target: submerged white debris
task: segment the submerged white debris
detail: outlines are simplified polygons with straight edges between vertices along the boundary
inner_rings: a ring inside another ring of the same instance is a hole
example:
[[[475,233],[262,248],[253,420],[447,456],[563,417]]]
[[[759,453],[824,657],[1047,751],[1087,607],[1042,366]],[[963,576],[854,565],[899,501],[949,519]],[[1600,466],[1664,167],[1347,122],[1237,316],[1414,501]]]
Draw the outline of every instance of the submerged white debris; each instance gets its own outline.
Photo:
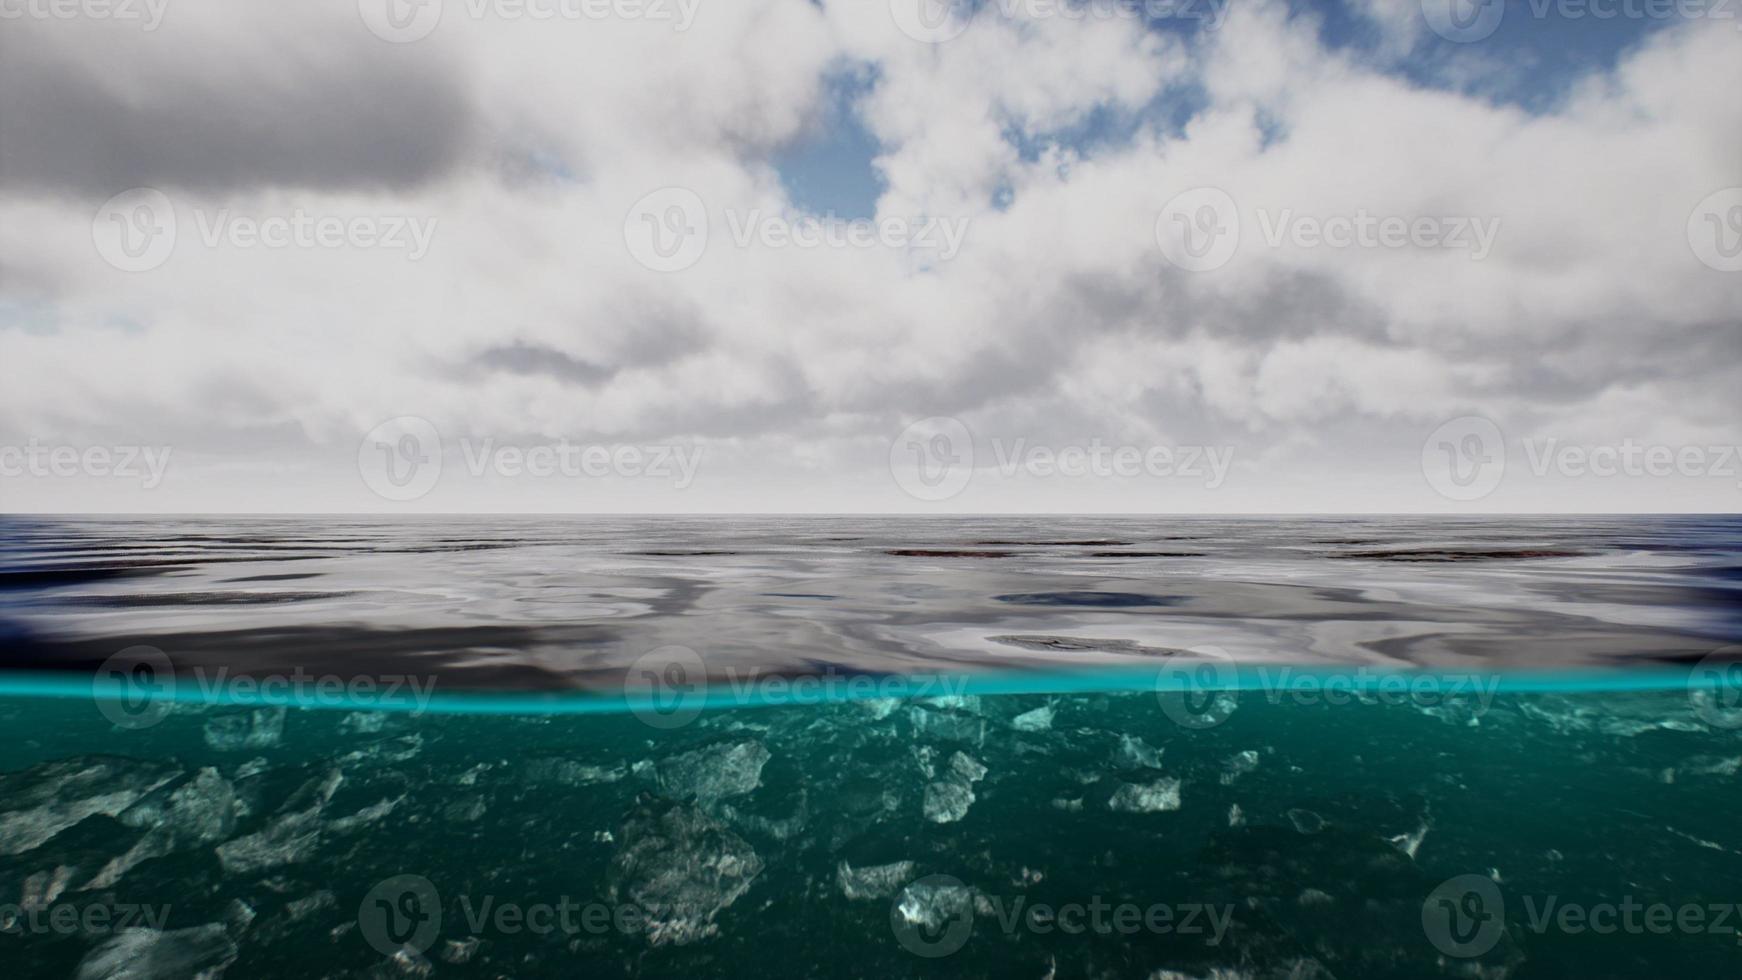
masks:
[[[421,753],[424,742],[421,734],[413,733],[407,735],[397,736],[376,740],[350,752],[339,759],[341,765],[352,767],[366,763],[396,763],[408,761]]]
[[[120,930],[90,951],[79,963],[74,974],[75,980],[183,980],[194,977],[216,977],[237,958],[238,950],[223,924],[213,923],[174,931],[138,928]]]
[[[974,908],[974,891],[968,887],[939,875],[914,882],[905,887],[896,903],[896,912],[905,923],[934,931],[966,915],[971,915]]]
[[[401,796],[390,799],[384,799],[361,809],[351,815],[333,820],[327,829],[340,833],[348,833],[357,829],[375,824],[390,814],[407,797]]]
[[[884,898],[894,894],[905,882],[911,879],[915,865],[911,860],[854,869],[843,859],[837,868],[837,880],[844,896],[852,900]]]
[[[529,783],[552,783],[571,786],[593,785],[619,781],[629,773],[627,767],[620,762],[603,765],[586,764],[571,759],[556,757],[527,759],[522,768],[523,779]],[[473,777],[468,781],[462,776],[461,785],[473,785],[476,781],[476,772],[466,774]]]
[[[1253,771],[1258,767],[1260,758],[1259,753],[1255,750],[1245,750],[1227,760],[1220,781],[1224,786],[1232,785],[1242,776]]]
[[[286,708],[279,706],[216,715],[205,722],[203,732],[205,742],[211,748],[221,751],[268,748],[278,745],[282,738],[287,712]]]
[[[312,778],[296,791],[265,828],[255,833],[220,844],[215,850],[224,869],[231,874],[248,873],[284,864],[303,861],[317,853],[322,831],[321,814],[345,777],[335,768],[323,776]]]
[[[449,940],[445,942],[440,955],[442,960],[450,964],[461,965],[468,963],[473,957],[481,944],[481,940],[474,936],[461,941]]]
[[[37,847],[64,830],[94,815],[115,816],[182,773],[178,768],[158,763],[115,757],[78,757],[43,764],[20,772],[0,774],[0,856],[23,853]]]
[[[124,853],[111,859],[83,888],[110,888],[138,863],[183,849],[213,843],[227,837],[234,830],[237,818],[237,802],[233,785],[214,768],[206,767],[178,785],[161,787],[118,815],[119,822],[127,826],[145,829],[145,833]]]
[[[1425,820],[1416,831],[1398,835],[1388,838],[1390,843],[1412,859],[1416,857],[1420,847],[1429,831],[1429,826]]]
[[[1181,807],[1180,780],[1173,778],[1163,778],[1147,784],[1124,783],[1115,791],[1108,804],[1112,811],[1136,813],[1174,811]]]
[[[963,781],[947,780],[927,784],[921,809],[925,818],[937,823],[956,822],[966,816],[975,798],[970,785]]]
[[[644,811],[631,817],[624,826],[622,847],[612,860],[609,889],[613,901],[631,901],[643,911],[643,924],[649,945],[688,944],[716,934],[715,916],[745,894],[764,864],[748,843],[695,806],[677,805],[663,811]]]
[[[1029,732],[1036,732],[1050,730],[1055,716],[1055,708],[1051,705],[1046,705],[1020,714],[1014,717],[1011,722],[1012,728],[1018,731]]]
[[[874,698],[858,702],[859,708],[867,714],[873,720],[881,721],[889,717],[900,705],[899,699],[893,698]]]
[[[339,731],[347,733],[370,734],[380,733],[386,727],[388,716],[385,712],[374,711],[370,712],[349,712],[340,720]]]
[[[1161,758],[1163,750],[1151,747],[1140,738],[1136,738],[1129,735],[1121,735],[1114,759],[1116,765],[1121,768],[1143,768],[1158,769],[1162,767]]]
[[[955,822],[965,817],[976,798],[971,787],[986,776],[988,769],[977,760],[959,751],[952,755],[947,768],[940,778],[926,786],[922,807],[923,815],[929,820],[939,823]]]
[[[927,738],[982,744],[985,737],[986,723],[984,718],[974,714],[939,710],[914,705],[909,708],[908,715],[916,735]]]
[[[984,778],[988,771],[987,767],[972,757],[959,751],[952,755],[949,764],[951,773],[970,783],[977,782]]]
[[[655,766],[657,784],[665,795],[678,800],[693,799],[704,805],[726,798],[748,793],[760,786],[761,772],[772,755],[761,742],[754,740],[710,746],[660,760]]]

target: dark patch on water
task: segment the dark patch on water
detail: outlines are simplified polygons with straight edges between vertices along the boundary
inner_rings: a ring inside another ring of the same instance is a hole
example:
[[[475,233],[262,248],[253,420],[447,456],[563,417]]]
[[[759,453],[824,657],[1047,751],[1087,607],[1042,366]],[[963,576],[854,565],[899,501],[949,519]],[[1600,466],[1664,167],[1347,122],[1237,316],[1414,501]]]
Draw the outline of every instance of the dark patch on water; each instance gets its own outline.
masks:
[[[1130,593],[1090,591],[1022,593],[993,596],[996,601],[1021,605],[1121,608],[1173,606],[1185,601],[1185,597],[1149,595]]]
[[[1060,653],[1089,652],[1103,652],[1149,656],[1171,656],[1180,652],[1172,649],[1146,646],[1130,640],[1111,638],[1076,637],[1041,635],[1013,635],[988,636],[989,641],[1027,650]]]
[[[1091,553],[1089,557],[1100,558],[1192,558],[1207,557],[1207,553],[1191,551],[1100,551]]]
[[[329,675],[337,678],[403,676],[427,679],[441,690],[548,690],[590,685],[621,690],[623,669],[593,662],[587,653],[620,642],[619,631],[600,625],[566,625],[545,627],[491,626],[397,629],[344,626],[265,626],[222,631],[134,634],[122,640],[0,634],[0,669],[93,672],[123,647],[146,644],[166,653],[178,673],[224,669],[231,676]]]
[[[1408,562],[1437,563],[1543,559],[1583,557],[1586,553],[1578,551],[1547,549],[1424,549],[1380,550],[1342,553],[1327,556],[1334,559],[1353,559]]]
[[[993,540],[973,541],[973,545],[980,547],[1039,546],[1069,547],[1112,546],[1130,545],[1131,542],[1114,539],[1089,539],[1085,540],[1036,540],[1032,541],[1014,540]]]
[[[182,567],[172,565],[153,567],[77,566],[34,569],[19,571],[0,571],[0,589],[42,589],[84,584],[132,576],[159,574]]]
[[[1004,558],[1014,556],[1014,552],[999,550],[916,549],[893,549],[885,552],[890,555],[900,557],[943,558]]]
[[[118,595],[94,595],[56,596],[49,601],[57,605],[109,608],[135,608],[165,606],[248,605],[269,605],[338,599],[357,594],[350,592],[310,592],[239,592],[169,593]]]

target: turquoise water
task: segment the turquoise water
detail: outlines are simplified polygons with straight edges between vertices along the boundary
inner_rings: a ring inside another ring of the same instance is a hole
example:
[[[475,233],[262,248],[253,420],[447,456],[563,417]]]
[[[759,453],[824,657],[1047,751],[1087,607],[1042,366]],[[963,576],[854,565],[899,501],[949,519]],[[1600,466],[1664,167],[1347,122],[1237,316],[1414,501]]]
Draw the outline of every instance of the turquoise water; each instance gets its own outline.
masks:
[[[1734,818],[1742,756],[1742,712],[1724,670],[1636,679],[1593,676],[1554,692],[1548,679],[1442,675],[1391,687],[1370,675],[1247,670],[1233,691],[1198,690],[1184,673],[1113,692],[996,693],[993,679],[936,678],[926,697],[735,706],[745,695],[593,703],[587,714],[437,699],[433,710],[367,711],[138,701],[120,715],[112,702],[11,691],[0,704],[10,763],[0,781],[0,910],[18,918],[0,941],[27,976],[184,976],[224,966],[227,976],[1013,976],[1098,977],[1735,976],[1742,965],[1734,903],[1742,900],[1742,831]],[[147,930],[57,929],[53,916],[91,916],[95,907]],[[1106,674],[1042,687],[1115,686]]]

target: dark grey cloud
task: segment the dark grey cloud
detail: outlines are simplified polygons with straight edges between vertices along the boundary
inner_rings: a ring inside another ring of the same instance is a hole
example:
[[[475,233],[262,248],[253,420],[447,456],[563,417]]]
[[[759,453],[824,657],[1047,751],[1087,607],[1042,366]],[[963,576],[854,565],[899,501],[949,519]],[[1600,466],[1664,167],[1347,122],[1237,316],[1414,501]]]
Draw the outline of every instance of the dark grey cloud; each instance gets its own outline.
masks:
[[[611,369],[582,361],[552,347],[515,340],[514,343],[489,347],[471,359],[471,366],[493,372],[504,372],[517,375],[547,377],[568,383],[592,386],[609,379],[615,372]]]
[[[274,44],[272,57],[255,57],[262,37],[237,36],[231,49],[222,35],[178,33],[170,22],[158,32],[83,44],[74,24],[9,22],[0,37],[0,188],[10,191],[61,193],[100,198],[135,186],[214,191],[280,186],[342,191],[414,187],[450,172],[466,160],[477,141],[479,127],[467,75],[433,49],[404,50],[384,44],[350,22],[324,18]],[[283,26],[262,22],[262,33]]]

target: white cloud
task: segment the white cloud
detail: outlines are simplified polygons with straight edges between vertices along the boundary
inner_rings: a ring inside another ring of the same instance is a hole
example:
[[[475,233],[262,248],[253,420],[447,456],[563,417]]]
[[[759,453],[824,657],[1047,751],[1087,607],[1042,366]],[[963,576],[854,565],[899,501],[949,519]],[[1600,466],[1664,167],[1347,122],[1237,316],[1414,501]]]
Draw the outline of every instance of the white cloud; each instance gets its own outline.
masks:
[[[8,479],[0,506],[24,509],[362,509],[380,505],[355,476],[357,439],[383,418],[420,414],[454,437],[696,442],[711,449],[695,487],[678,496],[627,483],[575,495],[557,487],[456,487],[425,499],[430,508],[890,510],[911,507],[885,471],[889,439],[913,418],[954,414],[985,438],[1190,440],[1234,446],[1241,464],[1221,491],[1170,488],[977,485],[952,507],[1266,510],[1440,507],[1417,473],[1420,440],[1444,418],[1473,412],[1572,439],[1742,440],[1734,411],[1742,279],[1702,265],[1686,240],[1690,210],[1715,189],[1742,184],[1742,36],[1697,20],[1664,30],[1548,115],[1414,84],[1319,44],[1317,27],[1270,3],[1234,4],[1220,30],[1189,43],[1126,19],[1002,22],[984,13],[956,40],[929,46],[899,33],[881,3],[771,0],[704,7],[687,33],[649,22],[515,23],[447,16],[429,39],[395,46],[365,32],[351,3],[266,8],[179,3],[159,31],[137,38],[108,25],[24,22],[1,43],[0,145],[33,148],[0,158],[0,444],[135,441],[176,446],[181,468],[149,498],[111,484]],[[736,248],[725,215],[800,218],[770,161],[775,151],[823,119],[831,71],[865,67],[875,82],[855,107],[881,145],[879,218],[966,218],[969,238],[951,261],[889,248]],[[410,216],[435,223],[427,258],[384,249],[206,247],[198,229],[216,213],[265,218],[300,211],[319,216]],[[1498,221],[1492,252],[1479,261],[1456,249],[1269,247],[1261,229],[1282,214],[1319,222],[1357,214]],[[133,184],[161,186],[177,204],[178,248],[160,269],[126,274],[104,264],[90,238],[93,211]],[[1157,213],[1176,193],[1207,184],[1227,190],[1242,210],[1241,246],[1225,268],[1194,274],[1169,267],[1154,239]],[[624,246],[624,220],[637,200],[663,186],[690,187],[707,203],[713,228],[702,260],[681,272],[651,273]],[[1495,497],[1495,507],[1649,508],[1654,487],[1595,484],[1554,495]],[[1146,106],[1199,85],[1209,101],[1180,134],[1139,120]],[[1675,491],[1684,506],[1732,510],[1736,487],[1712,480]],[[1367,4],[1399,52],[1417,23],[1387,4]],[[1093,121],[1126,138],[1060,145],[1055,135]],[[141,105],[150,126],[120,122]]]

